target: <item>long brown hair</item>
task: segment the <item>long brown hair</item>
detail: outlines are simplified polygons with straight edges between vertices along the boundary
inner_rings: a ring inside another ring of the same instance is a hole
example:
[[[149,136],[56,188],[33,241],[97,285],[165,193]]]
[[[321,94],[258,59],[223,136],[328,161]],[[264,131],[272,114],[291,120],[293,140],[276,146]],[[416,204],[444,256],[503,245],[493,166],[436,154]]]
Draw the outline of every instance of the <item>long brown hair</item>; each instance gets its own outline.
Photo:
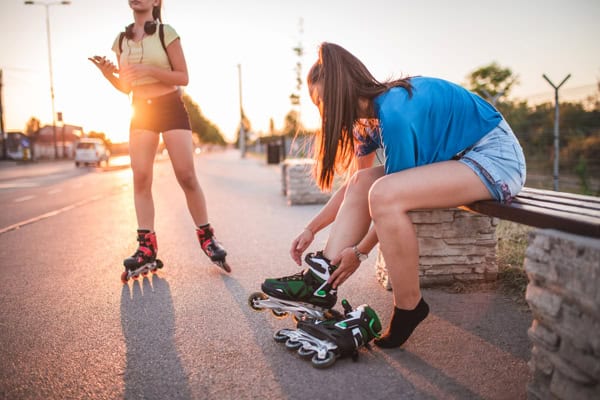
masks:
[[[152,13],[153,20],[155,21],[157,20],[162,23],[161,11],[162,5],[162,0],[160,0],[158,5],[157,6],[153,6]]]
[[[321,132],[317,134],[314,147],[314,157],[316,161],[315,173],[319,187],[327,190],[331,189],[335,173],[347,170],[354,158],[354,138],[352,132],[355,124],[358,120],[359,104],[359,99],[363,98],[369,101],[370,117],[375,118],[372,100],[390,88],[399,86],[405,88],[412,95],[412,87],[408,78],[392,80],[381,82],[377,81],[361,61],[342,47],[333,43],[323,42],[319,48],[319,58],[311,68],[307,77],[307,85],[321,84],[323,88],[323,103]]]

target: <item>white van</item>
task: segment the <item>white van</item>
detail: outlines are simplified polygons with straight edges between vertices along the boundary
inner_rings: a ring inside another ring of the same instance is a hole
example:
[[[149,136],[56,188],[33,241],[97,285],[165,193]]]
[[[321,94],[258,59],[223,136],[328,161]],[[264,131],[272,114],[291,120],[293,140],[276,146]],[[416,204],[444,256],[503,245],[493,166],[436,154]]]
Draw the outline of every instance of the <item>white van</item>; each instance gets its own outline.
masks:
[[[103,161],[108,165],[110,154],[109,150],[106,147],[101,139],[93,138],[82,138],[77,144],[75,148],[75,166],[78,167],[81,165],[95,165],[100,166]]]

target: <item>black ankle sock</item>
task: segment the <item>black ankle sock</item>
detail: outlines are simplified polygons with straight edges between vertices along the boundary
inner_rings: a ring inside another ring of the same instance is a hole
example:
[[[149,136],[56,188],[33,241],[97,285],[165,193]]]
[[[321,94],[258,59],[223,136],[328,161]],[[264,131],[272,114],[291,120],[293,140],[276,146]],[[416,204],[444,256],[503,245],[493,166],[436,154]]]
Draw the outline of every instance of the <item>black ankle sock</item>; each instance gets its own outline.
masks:
[[[374,343],[378,346],[384,348],[392,348],[401,346],[410,336],[419,323],[425,319],[429,312],[429,307],[422,297],[417,306],[412,310],[404,310],[394,307],[394,311],[388,328],[385,334],[378,339],[375,339]]]
[[[205,223],[207,224],[199,225],[198,224],[198,228],[203,230],[209,227],[210,227],[210,223]]]

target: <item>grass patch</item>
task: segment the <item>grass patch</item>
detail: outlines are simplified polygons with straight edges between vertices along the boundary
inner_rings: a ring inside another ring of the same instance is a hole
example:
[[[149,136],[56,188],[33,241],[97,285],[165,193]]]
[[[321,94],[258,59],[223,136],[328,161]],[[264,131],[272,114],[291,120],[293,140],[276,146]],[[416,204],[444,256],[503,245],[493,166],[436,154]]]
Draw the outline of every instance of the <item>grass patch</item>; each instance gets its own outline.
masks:
[[[498,277],[500,286],[504,292],[512,296],[515,300],[525,303],[525,293],[528,281],[525,271],[523,267],[523,263],[528,242],[528,236],[532,228],[527,226],[500,219],[496,232],[498,242],[497,249],[497,258],[499,273]]]

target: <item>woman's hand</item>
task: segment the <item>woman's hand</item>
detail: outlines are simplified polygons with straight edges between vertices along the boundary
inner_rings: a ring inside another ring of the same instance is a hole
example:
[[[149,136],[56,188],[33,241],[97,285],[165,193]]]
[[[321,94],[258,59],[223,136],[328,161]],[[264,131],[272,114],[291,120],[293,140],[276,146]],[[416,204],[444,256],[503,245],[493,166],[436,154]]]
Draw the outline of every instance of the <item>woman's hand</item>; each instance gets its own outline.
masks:
[[[302,266],[302,256],[303,252],[307,249],[314,239],[314,235],[313,232],[306,228],[293,240],[290,251],[291,256],[298,266]]]
[[[117,67],[109,60],[103,56],[95,56],[87,58],[102,72],[102,74],[106,77],[110,76],[119,72]]]
[[[349,247],[342,250],[342,252],[331,260],[331,264],[337,266],[337,269],[332,274],[328,282],[331,284],[334,289],[335,289],[344,282],[357,270],[361,263],[356,256],[354,250],[350,247]]]
[[[148,66],[141,64],[128,64],[121,67],[119,71],[119,78],[131,84],[131,83],[148,75]]]

